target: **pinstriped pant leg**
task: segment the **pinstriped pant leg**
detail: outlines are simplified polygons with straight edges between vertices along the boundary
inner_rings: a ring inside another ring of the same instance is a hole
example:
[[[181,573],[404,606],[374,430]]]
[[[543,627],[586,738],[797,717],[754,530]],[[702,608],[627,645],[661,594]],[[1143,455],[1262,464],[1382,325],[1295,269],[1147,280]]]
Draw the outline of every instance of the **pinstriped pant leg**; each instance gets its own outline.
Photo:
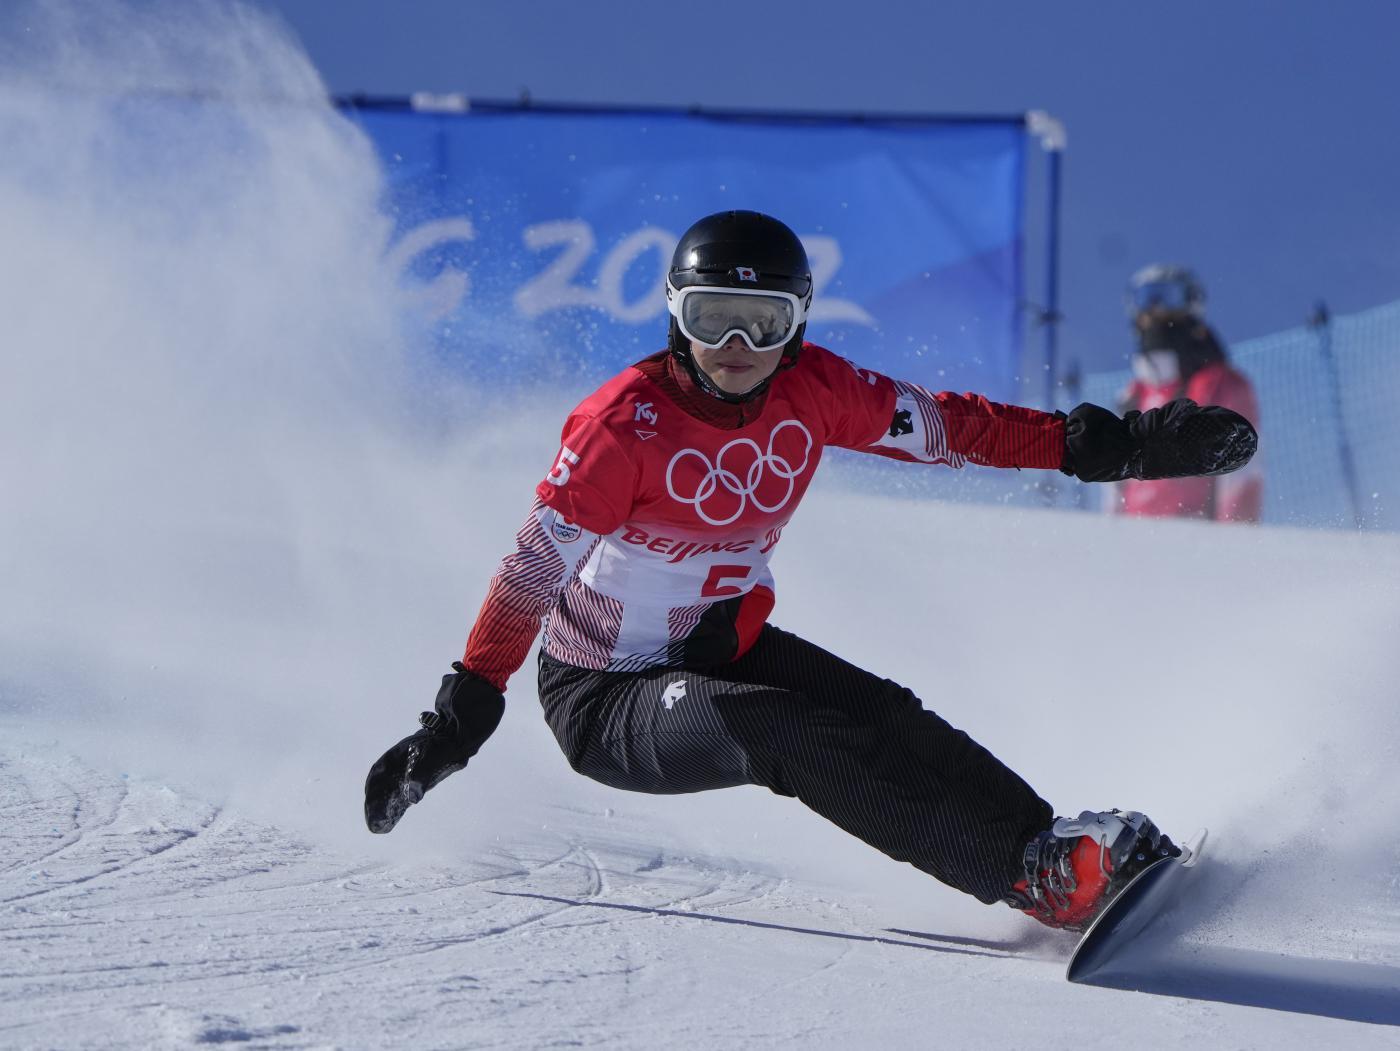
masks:
[[[739,740],[747,742],[752,753],[771,749],[775,770],[768,775],[817,812],[878,849],[988,903],[999,901],[1021,873],[1021,852],[1031,836],[1052,824],[1053,810],[1032,788],[986,749],[924,707],[911,691],[863,670],[790,633],[768,625],[757,644],[742,659],[714,673],[769,691],[767,704],[747,706],[723,700],[719,702]]]
[[[547,719],[575,770],[614,787],[654,793],[688,792],[753,783],[799,800],[872,846],[988,903],[999,900],[1019,874],[1021,849],[1032,834],[1050,825],[1052,810],[1026,783],[965,734],[923,708],[911,691],[864,671],[799,638],[769,626],[752,649],[737,662],[703,670],[653,669],[637,673],[593,672],[541,658],[541,696]]]
[[[748,752],[714,704],[718,687],[728,691],[733,687],[706,674],[677,668],[659,668],[627,673],[593,672],[575,668],[541,657],[541,692],[546,718],[575,770],[601,782],[619,788],[656,794],[672,794],[765,783],[752,768]]]

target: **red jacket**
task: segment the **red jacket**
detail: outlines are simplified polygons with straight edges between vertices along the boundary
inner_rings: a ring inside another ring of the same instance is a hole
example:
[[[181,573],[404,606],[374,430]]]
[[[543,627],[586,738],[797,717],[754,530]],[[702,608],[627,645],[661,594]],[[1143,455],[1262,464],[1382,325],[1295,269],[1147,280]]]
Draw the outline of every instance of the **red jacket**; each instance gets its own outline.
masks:
[[[463,656],[465,665],[503,689],[543,626],[543,651],[565,663],[584,668],[631,671],[658,665],[700,666],[733,660],[753,644],[775,601],[769,560],[829,445],[907,461],[961,467],[966,461],[991,466],[1054,469],[1062,466],[1065,441],[1063,419],[1035,410],[993,403],[979,396],[937,393],[863,369],[821,347],[807,344],[793,367],[776,375],[767,393],[750,404],[730,405],[702,393],[664,351],[626,369],[579,405],[565,423],[553,467],[535,489],[535,502],[493,580]]]
[[[1231,474],[1215,477],[1196,477],[1151,481],[1130,480],[1120,484],[1114,509],[1119,513],[1152,517],[1196,517],[1222,521],[1259,522],[1262,508],[1262,477],[1257,456],[1248,466]],[[1146,411],[1179,397],[1187,397],[1202,405],[1220,405],[1240,413],[1258,428],[1259,418],[1256,396],[1248,379],[1223,360],[1205,364],[1185,381],[1152,386],[1135,379],[1128,388],[1121,403],[1121,409]]]

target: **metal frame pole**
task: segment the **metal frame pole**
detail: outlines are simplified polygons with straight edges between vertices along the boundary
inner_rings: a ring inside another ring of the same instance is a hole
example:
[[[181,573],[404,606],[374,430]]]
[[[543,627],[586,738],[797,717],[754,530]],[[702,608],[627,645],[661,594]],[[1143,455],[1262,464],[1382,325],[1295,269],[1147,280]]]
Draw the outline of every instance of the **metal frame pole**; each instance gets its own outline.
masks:
[[[1056,149],[1048,154],[1049,216],[1047,234],[1046,289],[1046,315],[1044,323],[1044,339],[1046,363],[1047,407],[1052,409],[1056,406],[1059,368],[1058,356],[1059,290],[1059,260],[1062,151]]]
[[[1066,129],[1062,123],[1044,111],[1030,111],[1026,117],[1027,131],[1037,136],[1047,155],[1047,196],[1045,298],[1040,317],[1042,326],[1046,376],[1045,403],[1047,408],[1054,409],[1058,400],[1059,374],[1058,351],[1058,324],[1061,319],[1059,308],[1059,266],[1061,199],[1063,155],[1067,145]]]
[[[1320,354],[1330,382],[1332,408],[1336,419],[1338,452],[1343,479],[1351,509],[1354,527],[1359,531],[1363,528],[1361,501],[1352,448],[1342,401],[1342,386],[1339,366],[1336,360],[1333,344],[1333,319],[1325,303],[1319,302],[1308,323],[1318,336]]]

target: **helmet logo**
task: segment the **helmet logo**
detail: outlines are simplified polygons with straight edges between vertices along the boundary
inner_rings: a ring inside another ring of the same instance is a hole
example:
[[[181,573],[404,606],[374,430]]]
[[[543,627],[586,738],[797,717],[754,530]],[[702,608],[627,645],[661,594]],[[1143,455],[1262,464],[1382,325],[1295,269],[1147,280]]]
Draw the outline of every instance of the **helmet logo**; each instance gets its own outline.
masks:
[[[753,268],[745,266],[739,266],[735,268],[735,273],[738,279],[742,281],[758,283],[758,276],[756,270]]]

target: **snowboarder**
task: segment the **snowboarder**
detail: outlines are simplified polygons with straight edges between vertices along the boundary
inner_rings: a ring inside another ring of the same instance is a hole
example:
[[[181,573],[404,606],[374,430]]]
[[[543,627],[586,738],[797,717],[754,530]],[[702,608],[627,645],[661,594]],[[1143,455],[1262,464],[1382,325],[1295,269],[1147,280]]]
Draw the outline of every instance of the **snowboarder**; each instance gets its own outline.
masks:
[[[669,346],[623,371],[583,401],[565,421],[560,447],[510,552],[499,565],[465,649],[418,729],[375,762],[366,782],[365,816],[371,831],[386,833],[425,792],[467,763],[496,728],[504,709],[503,691],[543,626],[538,691],[546,719],[574,770],[610,786],[649,793],[682,793],[753,783],[795,798],[866,843],[990,904],[1002,900],[1052,926],[1082,928],[1145,859],[1177,850],[1140,812],[1108,811],[1057,821],[1049,804],[983,747],[924,707],[913,693],[766,622],[775,600],[768,561],[828,445],[914,462],[1059,470],[1089,482],[1223,472],[1248,461],[1256,440],[1250,424],[1234,413],[1182,400],[1125,420],[1093,404],[1054,414],[895,381],[803,340],[813,281],[803,245],[784,223],[756,212],[730,211],[702,218],[681,237],[668,276]]]

